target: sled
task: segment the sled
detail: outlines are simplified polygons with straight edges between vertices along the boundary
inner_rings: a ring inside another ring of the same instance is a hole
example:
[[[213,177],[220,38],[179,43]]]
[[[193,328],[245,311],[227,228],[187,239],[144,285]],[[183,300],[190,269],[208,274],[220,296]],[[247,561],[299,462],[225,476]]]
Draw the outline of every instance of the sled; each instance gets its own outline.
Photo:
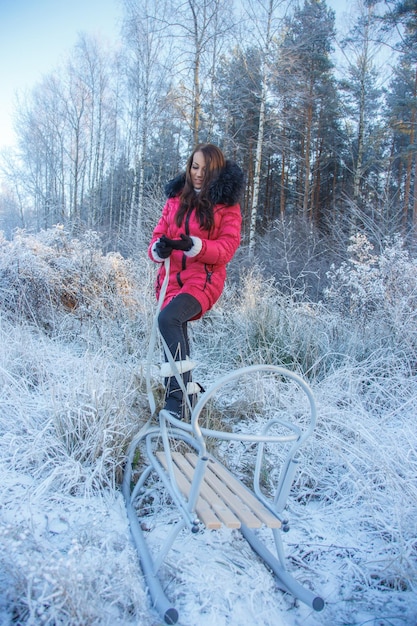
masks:
[[[157,321],[168,283],[170,258],[165,261],[165,277],[161,290],[150,339],[145,378],[151,417],[131,443],[128,451],[122,487],[131,533],[154,607],[168,625],[178,623],[178,612],[167,597],[159,576],[172,546],[182,532],[198,533],[206,529],[212,531],[225,527],[240,533],[275,576],[279,587],[319,612],[324,608],[324,601],[320,596],[302,585],[288,572],[281,534],[290,530],[284,510],[296,473],[300,449],[313,432],[316,421],[316,405],[311,389],[299,375],[280,366],[264,364],[242,367],[220,378],[204,392],[193,407],[188,394],[195,392],[185,388],[179,369],[161,335],[160,337],[167,361],[161,368],[161,377],[165,377],[167,367],[176,378],[187,401],[190,421],[180,420],[164,409],[159,411],[157,424],[151,421],[157,413],[157,405],[152,387],[151,365],[158,335]],[[155,550],[150,547],[147,510],[152,507],[152,499],[158,490],[164,492],[173,504],[177,519],[166,532],[165,542]],[[238,419],[235,424],[226,418],[221,429],[212,427],[209,420],[211,404],[217,395],[220,403],[232,394],[240,401],[252,406],[259,390],[259,404],[250,419]],[[223,446],[243,445],[253,466],[251,485],[246,484],[247,469],[225,467],[226,453]],[[258,533],[266,527],[271,535],[268,545]],[[180,366],[190,370],[195,364],[182,361]],[[265,478],[266,474],[275,478],[273,487]]]
[[[178,612],[167,596],[159,576],[169,552],[181,533],[214,531],[223,527],[239,532],[275,576],[278,587],[319,612],[324,606],[323,598],[303,585],[288,571],[281,533],[289,531],[285,508],[296,474],[300,449],[313,432],[316,420],[316,405],[310,388],[304,380],[295,373],[279,366],[263,364],[242,367],[222,377],[203,393],[192,410],[189,421],[178,420],[165,410],[159,412],[158,423],[148,423],[132,442],[128,452],[123,483],[123,492],[132,535],[154,607],[168,625],[178,622]],[[251,396],[258,390],[266,398],[267,416],[259,415],[257,419],[232,419],[226,431],[204,425],[213,411],[212,403],[227,398],[231,388],[239,401],[239,391],[243,392],[243,401],[251,407]],[[151,508],[156,485],[166,493],[177,514],[176,522],[168,526],[164,543],[155,550],[149,546],[150,531],[146,522],[146,511]],[[246,471],[227,466],[226,448],[237,445],[249,453],[253,467],[251,482],[247,484]],[[276,480],[271,490],[271,477]],[[270,539],[265,540],[265,528]]]

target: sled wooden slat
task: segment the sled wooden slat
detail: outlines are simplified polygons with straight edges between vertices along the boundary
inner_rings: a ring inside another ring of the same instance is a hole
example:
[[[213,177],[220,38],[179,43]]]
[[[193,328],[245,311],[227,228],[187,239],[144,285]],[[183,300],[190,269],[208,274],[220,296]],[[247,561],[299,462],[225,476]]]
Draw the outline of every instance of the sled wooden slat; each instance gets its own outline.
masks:
[[[200,495],[197,501],[196,511],[199,518],[206,528],[215,530],[221,528],[222,522],[217,517],[207,502]],[[191,488],[191,482],[178,466],[174,464],[174,474],[179,488],[183,495],[188,498]],[[168,469],[165,453],[161,452],[156,452],[156,456],[163,467],[167,470]]]
[[[207,481],[203,479],[199,493],[203,502],[198,503],[196,507],[197,514],[200,518],[203,521],[199,514],[200,508],[203,503],[211,509],[222,524],[224,524],[227,528],[236,529],[240,528],[241,524],[239,519],[230,509],[225,503],[223,499],[213,490]],[[187,457],[179,453],[173,453],[172,455],[176,464],[186,475],[191,483],[194,474],[195,462],[194,466]]]
[[[236,478],[220,463],[213,459],[210,459],[206,469],[204,480],[210,486],[223,498],[225,502],[237,516],[243,524],[250,528],[259,528],[264,524],[270,528],[281,528],[281,521],[271,513],[256,497],[245,485]],[[193,453],[187,453],[186,457],[195,468],[197,461],[197,455]]]
[[[219,529],[222,524],[228,528],[240,528],[242,523],[249,528],[259,528],[264,524],[271,528],[280,528],[281,522],[268,511],[246,487],[215,460],[210,459],[205,472],[196,506],[196,513],[203,524],[210,529]],[[183,454],[174,452],[172,456],[174,463],[174,474],[179,488],[185,497],[189,496],[194,471],[198,458],[196,454],[192,453]],[[164,452],[157,452],[156,456],[164,468],[167,469],[167,462]]]
[[[241,523],[250,528],[259,528],[263,525],[258,518],[253,513],[243,500],[242,500],[230,489],[228,484],[222,483],[212,471],[211,463],[207,465],[204,477],[204,482],[209,485],[218,496],[222,498],[226,505],[230,508],[233,513],[237,515]]]

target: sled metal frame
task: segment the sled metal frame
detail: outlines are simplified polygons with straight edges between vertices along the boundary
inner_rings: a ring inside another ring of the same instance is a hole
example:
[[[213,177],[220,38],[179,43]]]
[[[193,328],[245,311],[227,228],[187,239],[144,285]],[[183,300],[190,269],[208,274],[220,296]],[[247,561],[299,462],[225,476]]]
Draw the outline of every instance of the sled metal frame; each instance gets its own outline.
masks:
[[[132,442],[129,448],[123,481],[123,492],[132,535],[151,597],[155,608],[167,624],[175,624],[178,619],[178,612],[166,595],[158,576],[158,572],[179,533],[187,527],[191,532],[198,532],[203,524],[198,514],[199,506],[215,509],[214,501],[224,489],[218,489],[216,494],[203,498],[202,494],[207,491],[207,480],[212,491],[214,483],[209,481],[210,468],[216,463],[222,467],[207,450],[206,437],[219,441],[234,441],[257,446],[255,466],[251,491],[240,482],[236,491],[249,492],[249,498],[253,506],[252,513],[264,518],[253,524],[249,523],[244,515],[246,504],[231,506],[227,496],[223,496],[219,509],[229,506],[238,521],[232,527],[237,528],[253,549],[273,572],[281,589],[292,594],[317,612],[323,609],[325,603],[321,597],[299,583],[286,568],[281,532],[289,529],[288,522],[285,518],[284,509],[297,468],[297,452],[313,431],[316,423],[316,405],[310,388],[300,376],[282,367],[264,364],[242,367],[221,378],[203,393],[192,412],[190,424],[176,419],[167,411],[161,410],[159,414],[159,426],[147,424]],[[222,386],[243,376],[253,375],[258,372],[269,372],[282,379],[294,381],[307,397],[309,415],[303,427],[281,418],[273,418],[257,433],[224,432],[200,427],[199,420],[202,410],[208,401]],[[152,472],[156,473],[178,510],[179,518],[172,528],[157,555],[153,556],[146,539],[147,531],[142,528],[134,502],[146,492],[146,483]],[[272,497],[267,497],[261,488],[261,471],[267,448],[274,445],[287,447],[275,492]],[[195,451],[192,457],[195,466],[189,477],[189,482],[184,488],[184,477],[178,467],[179,455],[172,450],[171,441],[183,442]],[[259,538],[254,527],[265,525],[271,528],[276,555]],[[132,487],[135,462],[139,449],[146,452],[147,461],[137,483]],[[279,427],[279,434],[274,434],[275,427]],[[232,494],[229,500],[234,500],[236,494]]]

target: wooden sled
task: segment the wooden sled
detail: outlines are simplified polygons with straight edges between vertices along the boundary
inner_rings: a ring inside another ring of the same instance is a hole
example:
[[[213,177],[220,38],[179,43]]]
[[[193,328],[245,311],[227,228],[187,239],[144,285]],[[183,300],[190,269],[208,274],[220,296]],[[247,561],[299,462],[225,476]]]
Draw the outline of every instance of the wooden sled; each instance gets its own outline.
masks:
[[[290,529],[284,510],[296,473],[298,452],[315,427],[316,407],[311,390],[302,378],[290,371],[274,365],[253,365],[236,370],[220,379],[201,396],[191,414],[190,423],[178,420],[165,410],[159,412],[159,425],[146,426],[132,442],[128,454],[123,483],[123,491],[132,535],[154,606],[167,624],[176,624],[179,615],[165,594],[158,573],[175,540],[185,528],[197,533],[204,528],[215,530],[223,526],[238,530],[275,576],[281,589],[293,595],[317,611],[323,610],[324,602],[320,596],[300,584],[287,570],[281,534]],[[262,388],[268,395],[268,413],[257,432],[250,432],[251,420],[239,421],[231,432],[199,426],[214,396],[227,387],[239,390],[238,382],[251,380],[245,394],[260,387],[262,380],[267,379],[267,386]],[[178,519],[167,534],[165,542],[155,555],[149,546],[144,503],[150,506],[156,478],[178,511]],[[229,446],[238,442],[252,457],[253,473],[250,488],[245,484],[208,449]],[[261,540],[256,530],[265,527],[271,529],[273,551]],[[265,481],[265,474],[276,479],[273,491],[269,480]],[[137,472],[138,458],[141,469]]]

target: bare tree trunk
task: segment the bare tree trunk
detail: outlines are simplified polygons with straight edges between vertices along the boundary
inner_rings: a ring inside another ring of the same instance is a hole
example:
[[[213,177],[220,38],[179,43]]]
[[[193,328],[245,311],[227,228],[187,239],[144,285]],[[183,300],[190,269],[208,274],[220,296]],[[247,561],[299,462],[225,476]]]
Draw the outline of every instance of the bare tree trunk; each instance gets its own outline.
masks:
[[[139,152],[140,148],[139,143],[139,129],[140,107],[139,102],[140,100],[138,92],[135,99],[134,114],[134,149],[133,182],[129,207],[128,230],[128,234],[131,235],[134,221],[134,216],[137,206],[137,200],[140,170],[140,156]]]
[[[405,235],[408,229],[408,220],[410,200],[411,190],[412,169],[413,159],[411,151],[408,155],[406,162],[406,173],[404,187],[404,196],[402,216],[402,227],[404,235]],[[414,128],[415,127],[411,126],[410,135],[410,145],[414,140]]]
[[[264,75],[265,71],[263,69],[263,77],[259,117],[259,121],[254,172],[253,191],[251,214],[249,233],[249,252],[251,255],[254,251],[256,234],[256,228],[258,209],[260,182],[262,158],[263,139],[264,137],[265,113],[266,87],[266,80]]]
[[[148,104],[146,100],[144,111],[141,144],[140,164],[139,175],[138,200],[137,205],[138,205],[137,218],[137,231],[140,235],[142,231],[142,227],[144,195],[145,164],[148,140],[148,134],[147,130],[148,126]]]
[[[195,50],[193,68],[193,95],[192,108],[193,112],[192,117],[193,121],[192,125],[194,146],[199,143],[199,133],[201,109],[200,77],[200,68],[202,47],[201,39],[199,36],[199,24],[194,0],[189,0],[189,4],[193,20],[193,29]],[[204,24],[202,26],[204,30]]]
[[[285,168],[286,156],[284,150],[282,153],[281,169],[280,186],[280,216],[282,220],[285,216],[285,199],[286,201],[285,188],[286,175]]]
[[[364,40],[364,45],[363,54],[360,63],[360,87],[359,110],[358,126],[357,147],[357,156],[354,170],[353,189],[353,197],[355,202],[359,199],[360,191],[360,184],[362,177],[364,150],[365,120],[365,112],[366,90],[365,84],[368,71],[368,42],[369,30],[367,25],[366,30],[366,36]]]
[[[403,217],[403,231],[405,235],[408,228],[408,218],[410,207],[411,185],[413,165],[413,153],[410,149],[407,159],[406,172],[406,176],[404,192]],[[410,138],[409,145],[410,147],[414,145],[415,137],[416,115],[416,109],[414,106],[411,111],[410,128]],[[416,205],[416,197],[414,193],[412,220],[413,230],[415,233],[415,225],[417,224]],[[417,68],[416,70],[414,85],[413,98],[415,103],[417,96]],[[414,179],[414,190],[416,190],[416,182]]]
[[[310,217],[311,219],[311,211],[309,211],[310,187],[311,154],[311,141],[312,127],[313,107],[311,102],[312,94],[312,90],[310,90],[310,102],[307,109],[306,132],[305,144],[304,167],[304,182],[303,205],[303,217],[306,221]]]
[[[211,141],[213,131],[215,116],[215,108],[216,92],[215,85],[216,87],[215,73],[218,56],[218,48],[219,16],[219,10],[220,0],[215,0],[217,8],[215,13],[214,24],[214,32],[211,59],[212,57],[210,72],[210,94],[209,117],[207,125],[207,135],[208,141]]]
[[[275,0],[269,0],[266,18],[266,28],[262,53],[261,70],[261,88],[258,129],[255,161],[252,202],[249,232],[249,255],[253,254],[255,246],[257,217],[258,213],[259,196],[261,176],[262,155],[264,139],[264,134],[266,111],[266,102],[268,86],[267,81],[267,75],[269,55],[272,37],[271,37],[273,16],[276,5]]]
[[[319,133],[319,144],[316,150],[317,157],[316,157],[314,169],[313,180],[311,209],[312,213],[312,218],[315,224],[318,225],[320,224],[322,217],[322,212],[320,204],[321,186],[321,164],[323,145],[324,141],[322,135],[321,137]]]

